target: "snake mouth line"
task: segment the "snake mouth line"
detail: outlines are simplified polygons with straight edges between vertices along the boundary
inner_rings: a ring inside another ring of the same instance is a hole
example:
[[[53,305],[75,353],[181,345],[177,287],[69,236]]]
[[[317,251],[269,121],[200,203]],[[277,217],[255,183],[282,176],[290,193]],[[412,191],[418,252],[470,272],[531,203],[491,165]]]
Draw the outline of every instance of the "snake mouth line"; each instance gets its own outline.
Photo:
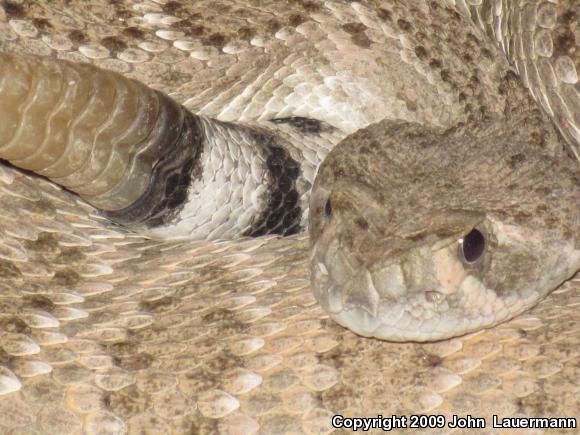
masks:
[[[514,292],[502,297],[493,290],[486,287],[481,280],[469,273],[462,277],[453,291],[443,285],[424,287],[413,285],[403,272],[405,263],[392,263],[386,268],[371,272],[364,268],[347,278],[332,272],[337,269],[322,258],[323,244],[315,243],[312,256],[312,272],[313,292],[317,300],[336,322],[362,336],[398,342],[414,341],[419,342],[444,340],[494,326],[512,318],[534,305],[539,299],[537,294],[531,290],[526,298]],[[455,250],[452,246],[443,249]]]
[[[332,284],[325,290],[316,290],[318,301],[327,309],[331,318],[344,327],[362,336],[397,342],[427,342],[443,340],[475,332],[481,329],[493,327],[516,316],[526,310],[536,302],[537,298],[533,297],[516,301],[508,307],[501,302],[501,308],[492,311],[480,312],[476,315],[468,317],[460,308],[450,309],[440,313],[433,311],[428,315],[420,317],[429,311],[421,304],[413,304],[412,299],[405,299],[401,301],[385,300],[378,304],[376,314],[370,313],[365,307],[351,303],[346,303],[339,309],[340,302],[335,301],[342,289],[336,284]],[[499,300],[489,291],[487,300],[482,307],[497,305]]]

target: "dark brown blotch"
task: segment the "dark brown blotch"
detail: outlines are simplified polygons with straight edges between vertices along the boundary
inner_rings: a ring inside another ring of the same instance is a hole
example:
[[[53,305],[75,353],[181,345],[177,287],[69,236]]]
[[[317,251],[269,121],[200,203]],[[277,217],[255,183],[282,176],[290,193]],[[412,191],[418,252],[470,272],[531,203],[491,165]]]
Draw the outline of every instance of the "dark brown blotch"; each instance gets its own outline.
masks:
[[[359,217],[355,219],[355,223],[361,230],[366,231],[369,229],[369,224],[367,220],[362,217]]]
[[[172,311],[175,307],[181,303],[179,300],[172,296],[167,296],[156,300],[150,301],[140,301],[140,308],[146,311],[154,313]]]
[[[231,12],[232,10],[232,6],[228,4],[224,3],[216,2],[212,2],[212,9],[219,15],[225,15]]]
[[[489,60],[493,60],[493,56],[492,52],[488,49],[484,47],[480,51],[481,56],[484,57]]]
[[[347,23],[341,26],[344,31],[352,35],[358,33],[363,32],[366,30],[366,26],[364,24],[360,23],[350,22],[352,23]]]
[[[553,216],[549,215],[544,219],[544,223],[548,229],[553,229],[557,228],[558,224],[559,224],[559,220]]]
[[[49,20],[45,18],[34,18],[32,21],[33,24],[38,30],[43,31],[47,31],[53,28],[53,27]]]
[[[437,11],[440,7],[439,3],[436,1],[434,0],[429,3],[429,8],[433,11]]]
[[[64,269],[66,270],[57,271],[51,280],[51,284],[62,286],[73,286],[80,283],[82,280],[81,276],[73,270],[69,269]]]
[[[23,320],[16,316],[12,316],[5,318],[0,318],[0,331],[8,333],[18,333],[29,334],[32,332],[28,326]]]
[[[145,36],[142,30],[136,27],[126,27],[128,28],[123,29],[122,33],[126,36],[133,39],[141,39]]]
[[[352,38],[353,43],[358,46],[362,48],[368,48],[371,46],[372,42],[367,36],[367,35],[363,33],[358,33],[360,34],[353,35]]]
[[[230,353],[222,353],[216,357],[206,361],[204,365],[207,370],[217,375],[237,368],[243,366],[243,360],[239,357]]]
[[[560,399],[553,396],[551,397],[537,392],[535,392],[518,400],[518,407],[523,413],[531,415],[555,415],[559,413],[560,409]]]
[[[49,299],[45,296],[37,294],[39,295],[26,295],[23,299],[24,303],[29,307],[49,312],[55,308],[55,304]]]
[[[227,36],[222,33],[217,32],[210,35],[206,38],[204,38],[204,43],[207,45],[213,46],[220,49],[227,44],[227,43],[229,39]]]
[[[74,43],[80,44],[86,42],[88,39],[84,32],[75,29],[75,30],[70,31],[68,34],[69,39]]]
[[[518,211],[518,212],[514,214],[514,219],[518,224],[523,225],[527,223],[531,220],[532,216],[527,212],[522,211]]]
[[[429,61],[429,65],[431,68],[432,69],[440,69],[442,68],[442,64],[441,60],[433,58]]]
[[[7,16],[11,18],[23,18],[26,16],[25,9],[22,5],[11,1],[3,1],[2,4],[4,10]]]
[[[238,31],[238,35],[241,40],[251,40],[255,35],[255,30],[249,27],[241,27]]]
[[[139,346],[139,342],[136,340],[126,340],[124,341],[116,342],[106,345],[107,354],[113,355],[113,361],[115,365],[120,366],[120,362],[122,358],[133,355],[137,354]]]
[[[114,14],[116,17],[123,18],[128,18],[132,15],[131,14],[125,7],[126,6],[124,1],[120,0],[108,0],[109,5],[114,9]],[[67,3],[71,0],[67,0],[66,3]]]
[[[151,407],[147,399],[147,395],[138,390],[134,384],[128,387],[118,391],[108,393],[104,396],[103,400],[105,407],[119,416],[126,418],[145,411]]]
[[[190,24],[192,25],[182,26],[178,26],[189,36],[193,36],[200,37],[208,33],[208,29],[202,25],[198,24]]]
[[[11,262],[1,259],[0,260],[0,278],[5,279],[12,279],[19,278],[23,275],[18,268]]]
[[[151,366],[155,360],[155,357],[147,353],[142,352],[133,355],[122,357],[118,357],[115,363],[118,367],[131,371],[145,370]]]
[[[552,193],[552,189],[550,187],[544,186],[539,186],[534,189],[535,192],[542,196],[547,196],[551,194]]]
[[[425,240],[428,236],[429,234],[425,232],[418,232],[420,233],[413,234],[407,237],[404,238],[406,239],[415,242],[421,242]]]
[[[293,14],[288,17],[288,24],[291,26],[296,27],[308,20],[303,15],[299,14]]]
[[[266,31],[270,33],[275,33],[283,27],[282,23],[281,23],[277,20],[275,18],[271,18],[273,19],[268,20],[265,24]]]
[[[11,363],[14,361],[14,357],[5,352],[4,350],[0,348],[0,364],[10,367]]]
[[[202,317],[203,323],[212,324],[217,322],[232,321],[236,319],[236,314],[232,311],[225,309],[216,309],[206,314]]]
[[[62,247],[60,251],[57,255],[53,257],[53,261],[55,264],[72,266],[73,265],[81,265],[85,264],[85,254],[80,247]]]
[[[576,45],[575,36],[573,32],[568,29],[560,34],[555,38],[554,45],[554,52],[553,56],[556,57],[562,55],[569,55],[576,50]]]
[[[521,166],[522,163],[526,160],[526,156],[522,153],[518,153],[513,155],[509,158],[509,165],[512,170],[513,170]]]
[[[304,10],[310,12],[315,12],[320,11],[321,7],[321,5],[315,2],[311,1],[306,1],[300,0],[300,2]]]
[[[400,29],[405,32],[411,32],[412,28],[413,28],[410,22],[406,20],[402,19],[398,19],[400,20],[397,20],[397,24]]]
[[[545,204],[541,204],[537,206],[536,209],[535,208],[537,214],[545,214],[549,210],[547,206]]]
[[[162,9],[164,13],[171,15],[175,15],[179,14],[183,11],[183,7],[181,3],[177,1],[170,1],[165,4],[161,6]]]
[[[24,241],[23,243],[26,249],[31,251],[40,253],[43,257],[48,258],[52,258],[60,254],[61,250],[57,240],[53,234],[46,232],[41,232],[36,240]]]
[[[379,8],[377,11],[377,15],[381,20],[385,21],[392,22],[392,14],[390,10],[382,8]]]
[[[347,384],[339,383],[319,394],[326,409],[342,410],[355,408],[358,404],[359,398],[361,392]]]
[[[415,46],[415,53],[419,59],[424,60],[429,56],[429,53],[425,47],[421,46],[417,46],[416,48]]]
[[[218,419],[206,417],[201,415],[198,410],[190,420],[182,420],[182,425],[179,429],[181,433],[193,434],[214,433],[220,433],[220,428]]]
[[[117,37],[112,36],[101,39],[101,43],[104,47],[108,49],[111,54],[114,55],[127,49],[127,44],[122,40]]]
[[[422,353],[419,359],[419,360],[421,364],[420,365],[424,367],[435,368],[440,367],[443,361],[441,357],[437,355],[428,353]]]
[[[354,44],[362,48],[369,48],[372,42],[365,33],[366,29],[365,25],[361,23],[348,23],[341,26],[344,31],[351,35],[351,39]]]
[[[410,112],[415,112],[418,110],[418,106],[416,102],[408,100],[404,100],[405,104],[407,108]]]

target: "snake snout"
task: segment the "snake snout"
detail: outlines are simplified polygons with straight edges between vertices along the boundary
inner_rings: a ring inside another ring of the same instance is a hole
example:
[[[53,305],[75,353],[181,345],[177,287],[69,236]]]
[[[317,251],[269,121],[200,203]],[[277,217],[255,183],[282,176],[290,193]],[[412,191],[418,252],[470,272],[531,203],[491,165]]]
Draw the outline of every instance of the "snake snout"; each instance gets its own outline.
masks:
[[[313,251],[312,274],[314,296],[335,321],[362,336],[372,336],[395,341],[415,340],[420,341],[433,339],[437,325],[451,305],[446,296],[451,293],[440,281],[437,270],[438,264],[433,258],[433,253],[429,245],[417,246],[401,253],[399,257],[392,257],[390,251],[379,261],[372,264],[355,264],[357,256],[340,245],[340,237],[329,239],[323,234],[314,247]]]

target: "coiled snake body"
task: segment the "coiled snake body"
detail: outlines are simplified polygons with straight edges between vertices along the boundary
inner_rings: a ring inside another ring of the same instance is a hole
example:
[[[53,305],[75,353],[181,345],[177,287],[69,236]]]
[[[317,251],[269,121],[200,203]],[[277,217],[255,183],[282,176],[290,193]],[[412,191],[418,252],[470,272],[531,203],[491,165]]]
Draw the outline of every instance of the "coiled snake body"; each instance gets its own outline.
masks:
[[[577,281],[568,281],[528,314],[482,332],[529,309],[576,273],[580,266],[579,171],[578,12],[572,1],[295,1],[3,2],[0,17],[0,158],[10,162],[0,168],[0,290],[0,429],[13,433],[327,433],[333,416],[437,414],[484,417],[573,417],[579,415]],[[309,222],[311,285],[307,265],[307,237],[298,234]],[[394,341],[447,340],[423,344],[362,339],[359,334]],[[13,166],[48,177],[53,183]]]

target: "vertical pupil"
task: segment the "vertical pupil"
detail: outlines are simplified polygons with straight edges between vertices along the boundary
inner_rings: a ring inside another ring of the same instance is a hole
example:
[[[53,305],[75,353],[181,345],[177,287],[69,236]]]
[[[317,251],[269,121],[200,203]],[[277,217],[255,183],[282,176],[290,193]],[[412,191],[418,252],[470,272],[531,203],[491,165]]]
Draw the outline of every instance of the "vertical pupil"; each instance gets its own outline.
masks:
[[[327,219],[328,219],[331,217],[332,213],[332,208],[331,204],[330,199],[328,199],[325,205],[324,210],[324,214]]]
[[[482,255],[485,249],[486,245],[485,237],[481,232],[476,229],[474,229],[464,237],[462,245],[462,249],[463,255],[466,261],[470,263],[477,261]]]

